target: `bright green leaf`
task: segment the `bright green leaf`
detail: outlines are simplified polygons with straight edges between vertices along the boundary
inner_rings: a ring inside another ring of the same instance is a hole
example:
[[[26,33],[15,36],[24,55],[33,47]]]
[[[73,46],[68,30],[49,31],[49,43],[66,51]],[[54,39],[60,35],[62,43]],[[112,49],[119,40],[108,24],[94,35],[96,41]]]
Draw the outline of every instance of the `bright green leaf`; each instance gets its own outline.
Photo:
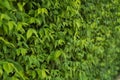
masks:
[[[1,65],[0,68],[0,78],[3,74],[3,71]]]
[[[45,70],[46,69],[42,69],[42,78],[45,78],[47,76]]]
[[[13,68],[11,63],[5,63],[3,64],[3,68],[7,73],[7,74],[11,72],[12,72]]]
[[[54,54],[54,58],[56,59],[59,58],[62,53],[62,51],[61,50],[57,50]]]
[[[0,0],[0,5],[1,5],[9,10],[11,9],[11,6],[9,1],[7,0],[2,0],[1,2]]]
[[[27,32],[27,39],[29,39],[32,35],[33,33],[33,29],[29,29]]]

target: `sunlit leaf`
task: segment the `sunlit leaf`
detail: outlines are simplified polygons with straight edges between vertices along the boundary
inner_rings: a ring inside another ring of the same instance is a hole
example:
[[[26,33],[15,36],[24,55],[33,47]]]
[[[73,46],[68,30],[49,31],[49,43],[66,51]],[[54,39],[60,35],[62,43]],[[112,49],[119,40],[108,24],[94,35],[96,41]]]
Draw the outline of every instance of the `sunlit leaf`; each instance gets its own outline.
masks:
[[[11,43],[7,41],[2,37],[0,37],[0,40],[4,42],[5,44],[10,45],[13,47],[15,47],[14,44]]]
[[[19,3],[21,2],[17,3],[18,7],[20,11],[23,11],[24,8],[22,7],[26,4],[24,3]]]
[[[7,19],[5,20],[10,20],[10,17],[6,14],[1,14],[0,18],[2,19],[0,20]]]
[[[28,39],[32,36],[33,32],[37,38],[38,37],[37,32],[33,29],[29,29],[27,32],[26,37],[27,35],[27,39]]]
[[[4,63],[3,65],[3,69],[7,72],[8,75],[11,71],[12,73],[13,68],[11,63]]]
[[[12,21],[10,21],[8,22],[9,30],[10,32],[16,24]]]
[[[46,69],[42,69],[42,78],[45,78],[47,76],[45,70]]]
[[[32,36],[33,32],[33,29],[29,29],[27,32],[27,36],[26,34],[27,38],[28,39]]]
[[[1,5],[9,10],[11,9],[11,8],[10,4],[8,0],[2,0],[1,2],[0,0],[0,5]]]
[[[3,71],[1,65],[0,68],[0,78],[3,74]]]
[[[59,58],[62,53],[62,51],[61,50],[57,50],[54,54],[54,58],[56,59]]]

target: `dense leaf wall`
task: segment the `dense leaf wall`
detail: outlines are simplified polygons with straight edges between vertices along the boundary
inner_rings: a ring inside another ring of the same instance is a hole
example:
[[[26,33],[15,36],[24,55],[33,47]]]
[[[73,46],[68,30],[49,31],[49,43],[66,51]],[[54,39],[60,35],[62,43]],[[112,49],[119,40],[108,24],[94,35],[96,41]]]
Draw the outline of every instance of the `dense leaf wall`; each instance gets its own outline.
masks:
[[[120,32],[120,5],[119,7],[120,1],[118,0],[0,0],[0,79],[3,80],[113,80],[114,76],[118,74],[120,63],[120,45],[119,38]]]

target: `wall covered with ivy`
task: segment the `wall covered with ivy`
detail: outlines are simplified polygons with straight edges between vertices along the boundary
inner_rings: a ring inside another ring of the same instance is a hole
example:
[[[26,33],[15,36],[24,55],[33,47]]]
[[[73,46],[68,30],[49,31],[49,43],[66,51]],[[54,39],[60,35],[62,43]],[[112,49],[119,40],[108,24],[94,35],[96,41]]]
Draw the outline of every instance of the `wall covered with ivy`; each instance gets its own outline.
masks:
[[[120,72],[120,32],[120,0],[0,0],[0,80],[113,80],[116,75]]]

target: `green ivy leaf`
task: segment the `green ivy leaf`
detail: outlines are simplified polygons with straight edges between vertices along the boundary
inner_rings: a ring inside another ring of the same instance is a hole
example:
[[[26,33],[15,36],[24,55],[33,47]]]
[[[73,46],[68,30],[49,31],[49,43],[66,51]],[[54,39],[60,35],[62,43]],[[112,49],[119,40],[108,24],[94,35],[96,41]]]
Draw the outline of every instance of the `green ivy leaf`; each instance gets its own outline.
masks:
[[[47,14],[48,16],[48,12],[46,8],[38,8],[35,12],[35,16],[37,16],[41,14]]]
[[[8,0],[2,0],[1,2],[0,0],[0,5],[1,5],[9,10],[11,10],[11,6]]]
[[[18,2],[20,3],[17,3],[18,7],[20,11],[23,11],[24,8],[22,7],[26,4],[24,2],[22,3]]]
[[[9,31],[11,31],[15,25],[16,25],[14,21],[9,21],[8,23]]]
[[[0,78],[3,74],[3,71],[1,65],[0,68]]]
[[[54,58],[56,59],[60,57],[60,55],[64,52],[61,50],[57,50],[54,54]]]
[[[29,39],[32,35],[33,33],[33,29],[29,29],[27,32],[27,39]]]
[[[3,19],[10,20],[10,17],[6,14],[1,14],[0,19],[3,20]]]
[[[27,36],[26,34],[27,38],[28,39],[32,36],[33,32],[37,38],[38,36],[36,30],[30,28],[27,32]]]
[[[12,66],[13,64],[7,62],[3,64],[3,68],[7,73],[8,74],[13,71],[13,67]]]
[[[27,49],[21,48],[21,54],[24,55],[27,53]]]
[[[4,42],[4,43],[13,47],[15,47],[14,44],[11,43],[7,41],[2,37],[0,37],[0,40]]]
[[[46,76],[46,72],[45,69],[42,69],[42,77],[43,79],[46,78],[47,74]]]
[[[22,73],[23,69],[22,66],[18,63],[10,59],[7,59],[8,62],[12,63],[15,69],[20,72],[21,71]]]

